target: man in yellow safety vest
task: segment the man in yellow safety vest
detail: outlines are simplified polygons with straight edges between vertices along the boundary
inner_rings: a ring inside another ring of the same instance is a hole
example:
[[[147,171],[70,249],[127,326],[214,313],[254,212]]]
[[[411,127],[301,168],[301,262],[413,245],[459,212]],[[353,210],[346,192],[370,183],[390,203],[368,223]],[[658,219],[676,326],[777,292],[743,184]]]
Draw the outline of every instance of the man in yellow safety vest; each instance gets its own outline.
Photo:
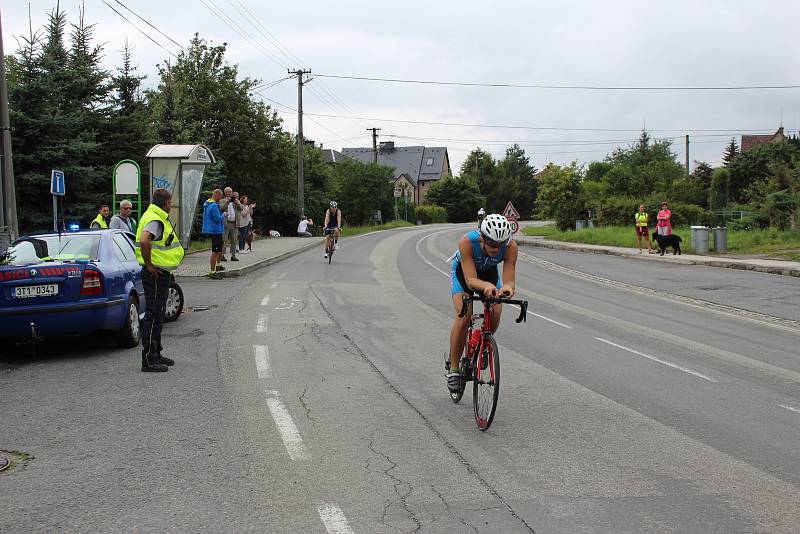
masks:
[[[142,372],[164,372],[174,364],[173,360],[162,355],[161,335],[165,308],[172,276],[171,272],[178,267],[184,256],[184,250],[168,218],[171,207],[171,193],[165,189],[157,189],[153,191],[152,202],[140,220],[136,236],[136,253],[139,264],[143,266],[142,275],[146,304],[145,316],[142,322]]]
[[[110,215],[110,210],[108,204],[101,204],[97,215],[90,225],[90,229],[105,229],[109,228],[108,224]]]

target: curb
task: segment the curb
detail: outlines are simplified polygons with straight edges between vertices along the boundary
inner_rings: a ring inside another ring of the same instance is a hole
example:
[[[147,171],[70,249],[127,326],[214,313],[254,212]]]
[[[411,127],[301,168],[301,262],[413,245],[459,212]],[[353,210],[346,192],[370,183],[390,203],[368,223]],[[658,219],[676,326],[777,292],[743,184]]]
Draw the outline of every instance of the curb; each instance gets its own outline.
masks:
[[[534,238],[530,236],[522,236],[523,240],[515,238],[519,245],[572,251],[577,252],[600,254],[628,257],[637,260],[667,262],[688,265],[699,265],[722,268],[753,271],[786,276],[800,277],[800,269],[789,267],[773,266],[734,262],[716,259],[700,260],[661,256],[654,257],[632,254],[606,247],[598,246],[589,247],[576,244],[557,241],[547,241],[542,238]]]
[[[265,267],[278,262],[289,258],[300,253],[319,245],[319,242],[314,241],[296,249],[286,252],[282,254],[264,259],[252,264],[233,271],[222,271],[223,278],[227,278],[238,277],[260,268]]]

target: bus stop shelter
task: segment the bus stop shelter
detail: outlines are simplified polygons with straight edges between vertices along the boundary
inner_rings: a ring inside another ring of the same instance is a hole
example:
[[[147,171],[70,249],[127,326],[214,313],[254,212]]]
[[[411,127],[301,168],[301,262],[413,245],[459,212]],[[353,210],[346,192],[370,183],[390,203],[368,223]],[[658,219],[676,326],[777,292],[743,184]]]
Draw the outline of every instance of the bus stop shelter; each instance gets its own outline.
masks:
[[[184,247],[188,248],[204,173],[207,165],[216,162],[212,152],[206,145],[175,145],[159,144],[152,147],[147,154],[150,170],[150,198],[152,202],[152,191],[159,188],[166,189],[172,193],[172,208],[170,214],[170,219]]]

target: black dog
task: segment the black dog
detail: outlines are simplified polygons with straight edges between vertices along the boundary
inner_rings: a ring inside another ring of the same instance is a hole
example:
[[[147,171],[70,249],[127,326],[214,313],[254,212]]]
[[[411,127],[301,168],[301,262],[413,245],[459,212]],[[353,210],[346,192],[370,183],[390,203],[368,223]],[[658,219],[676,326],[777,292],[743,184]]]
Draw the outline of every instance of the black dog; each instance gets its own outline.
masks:
[[[655,232],[652,235],[653,240],[657,242],[660,249],[660,254],[662,257],[668,247],[673,247],[673,255],[681,255],[681,250],[680,245],[681,237],[675,234],[667,235],[661,235]]]

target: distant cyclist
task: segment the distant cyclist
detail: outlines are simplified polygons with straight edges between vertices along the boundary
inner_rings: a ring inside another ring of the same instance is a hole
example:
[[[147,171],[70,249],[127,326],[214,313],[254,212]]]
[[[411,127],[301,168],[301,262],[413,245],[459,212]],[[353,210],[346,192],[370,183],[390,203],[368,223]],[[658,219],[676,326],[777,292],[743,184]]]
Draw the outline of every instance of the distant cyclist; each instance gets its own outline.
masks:
[[[326,241],[326,251],[324,256],[327,260],[331,239],[335,240],[333,250],[338,250],[338,239],[341,234],[341,224],[342,214],[335,201],[331,201],[329,209],[326,210],[324,218],[324,232],[327,236]]]
[[[471,304],[464,318],[457,317],[463,306],[462,297],[476,292],[487,297],[495,297],[502,296],[510,299],[515,293],[515,270],[518,252],[518,244],[510,239],[512,235],[512,227],[506,217],[498,214],[490,214],[482,219],[479,230],[472,230],[458,240],[458,250],[452,263],[451,278],[451,296],[455,312],[454,319],[450,334],[450,349],[447,375],[448,389],[455,394],[461,390],[459,370],[459,358],[464,349],[467,328],[472,313]],[[497,304],[493,318],[492,331],[496,331],[499,325],[503,306]],[[499,271],[499,263],[503,263],[502,277]]]
[[[487,214],[482,206],[478,211],[477,216],[478,227],[480,228],[481,223]]]

